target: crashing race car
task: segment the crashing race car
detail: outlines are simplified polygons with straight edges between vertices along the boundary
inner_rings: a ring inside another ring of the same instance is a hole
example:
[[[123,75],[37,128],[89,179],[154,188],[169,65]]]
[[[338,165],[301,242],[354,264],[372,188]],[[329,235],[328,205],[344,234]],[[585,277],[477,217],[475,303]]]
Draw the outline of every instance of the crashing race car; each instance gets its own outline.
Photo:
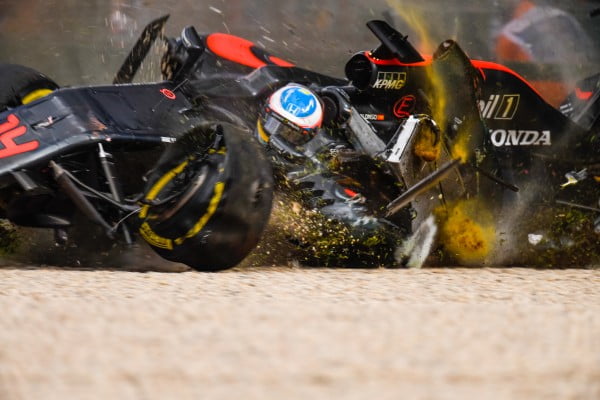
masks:
[[[163,258],[205,271],[215,271],[235,266],[255,247],[268,220],[271,208],[273,189],[271,168],[260,146],[243,127],[212,118],[204,118],[182,86],[186,79],[139,85],[111,85],[96,87],[60,88],[53,81],[37,71],[18,65],[0,64],[0,194],[3,217],[19,226],[53,229],[57,243],[67,244],[69,230],[84,217],[101,228],[110,239],[131,245],[139,235]],[[166,17],[149,25],[139,40],[151,40],[161,30]],[[131,81],[125,72],[134,66],[129,58],[114,82]]]
[[[344,80],[309,71],[272,55],[243,38],[221,33],[200,34],[192,27],[185,28],[179,38],[163,38],[161,33],[167,16],[148,25],[110,86],[61,88],[40,73],[21,66],[1,65],[0,100],[0,193],[5,218],[18,225],[54,229],[58,241],[67,241],[67,232],[81,214],[104,229],[107,235],[130,244],[138,235],[163,257],[202,270],[218,270],[237,265],[256,245],[268,221],[275,187],[282,197],[279,230],[302,261],[329,265],[343,261],[369,265],[405,264],[418,267],[434,249],[453,260],[481,262],[491,254],[503,229],[519,242],[554,246],[551,225],[544,217],[532,218],[537,212],[565,208],[591,216],[591,224],[581,225],[593,232],[598,208],[600,74],[585,80],[559,110],[553,108],[517,73],[498,64],[470,59],[455,41],[444,41],[431,58],[423,56],[399,32],[381,20],[366,24],[380,42],[375,49],[355,54],[346,64]],[[161,63],[163,83],[130,84],[157,36],[167,44]]]

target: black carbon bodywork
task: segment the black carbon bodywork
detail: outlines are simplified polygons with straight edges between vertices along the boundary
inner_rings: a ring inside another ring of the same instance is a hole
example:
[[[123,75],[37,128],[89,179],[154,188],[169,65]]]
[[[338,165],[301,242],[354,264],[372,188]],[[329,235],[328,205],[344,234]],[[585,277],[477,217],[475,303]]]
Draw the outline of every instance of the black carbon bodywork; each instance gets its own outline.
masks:
[[[0,121],[7,121],[10,115],[15,116],[26,131],[13,140],[15,144],[37,142],[38,146],[34,149],[17,153],[3,157],[0,153],[0,175],[4,175],[8,172],[40,165],[57,156],[72,152],[78,152],[97,143],[105,143],[111,146],[121,146],[151,144],[155,145],[173,140],[193,127],[196,121],[185,113],[191,109],[191,104],[185,96],[180,94],[171,99],[165,96],[161,91],[173,89],[173,85],[167,82],[158,84],[88,87],[61,89],[31,104],[0,113]]]

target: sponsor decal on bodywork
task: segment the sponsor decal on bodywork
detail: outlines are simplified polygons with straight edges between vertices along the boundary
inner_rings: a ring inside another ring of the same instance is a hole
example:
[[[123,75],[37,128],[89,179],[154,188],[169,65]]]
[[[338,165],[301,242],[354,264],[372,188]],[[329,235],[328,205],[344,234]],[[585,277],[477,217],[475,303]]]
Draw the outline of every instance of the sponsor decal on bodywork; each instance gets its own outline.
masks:
[[[16,143],[15,139],[27,133],[27,128],[23,125],[19,124],[21,123],[17,116],[13,114],[9,114],[5,122],[0,123],[0,142],[3,147],[0,151],[0,158],[4,158],[31,151],[37,149],[40,143],[36,140],[29,141],[21,143]]]
[[[360,114],[362,118],[368,121],[381,121],[385,120],[385,118],[384,114]]]
[[[175,100],[176,98],[176,96],[174,92],[166,88],[164,88],[160,90],[160,94],[161,92],[167,99],[171,100]]]
[[[492,94],[487,101],[481,100],[479,102],[479,107],[483,118],[501,120],[512,120],[514,117],[518,108],[520,98],[520,94],[503,94],[505,95]]]
[[[406,72],[379,72],[377,75],[377,79],[373,86],[374,89],[394,90],[398,90],[403,88],[406,83]]]
[[[490,130],[490,137],[493,145],[497,147],[508,146],[547,146],[551,145],[551,131],[547,130],[542,131],[532,130],[509,130],[499,129],[497,130]]]
[[[415,107],[416,103],[416,97],[413,95],[408,95],[403,97],[396,102],[393,107],[393,112],[396,117],[401,118],[406,118],[410,116]]]

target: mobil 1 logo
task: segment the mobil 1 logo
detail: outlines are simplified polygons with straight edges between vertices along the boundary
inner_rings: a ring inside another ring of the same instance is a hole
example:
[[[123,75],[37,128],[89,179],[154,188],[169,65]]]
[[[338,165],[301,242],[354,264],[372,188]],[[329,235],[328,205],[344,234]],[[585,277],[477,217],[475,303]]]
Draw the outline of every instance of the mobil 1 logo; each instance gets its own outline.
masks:
[[[482,117],[486,119],[505,120],[512,120],[514,117],[518,108],[520,100],[520,94],[503,94],[505,95],[492,94],[487,101],[483,100],[479,100],[479,106]]]

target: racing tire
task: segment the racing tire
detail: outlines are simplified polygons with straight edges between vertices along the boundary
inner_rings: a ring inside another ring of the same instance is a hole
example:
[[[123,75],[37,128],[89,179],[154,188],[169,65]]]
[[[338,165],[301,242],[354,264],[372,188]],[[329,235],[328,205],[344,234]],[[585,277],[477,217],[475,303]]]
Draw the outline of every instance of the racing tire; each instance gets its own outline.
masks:
[[[42,97],[59,88],[57,84],[43,74],[33,69],[21,65],[13,64],[4,64],[0,63],[0,112],[23,104],[27,104]]]
[[[143,239],[161,256],[170,261],[183,263],[198,271],[217,271],[233,267],[243,260],[257,244],[269,219],[273,195],[273,179],[271,167],[261,147],[248,131],[227,123],[217,123],[196,130],[194,140],[179,139],[173,146],[181,145],[161,160],[150,180],[145,196],[146,201],[156,204],[143,206],[139,215],[142,220],[139,232]],[[219,143],[192,155],[194,147],[203,148],[198,142],[215,141]],[[174,197],[166,208],[159,199],[168,199]]]

